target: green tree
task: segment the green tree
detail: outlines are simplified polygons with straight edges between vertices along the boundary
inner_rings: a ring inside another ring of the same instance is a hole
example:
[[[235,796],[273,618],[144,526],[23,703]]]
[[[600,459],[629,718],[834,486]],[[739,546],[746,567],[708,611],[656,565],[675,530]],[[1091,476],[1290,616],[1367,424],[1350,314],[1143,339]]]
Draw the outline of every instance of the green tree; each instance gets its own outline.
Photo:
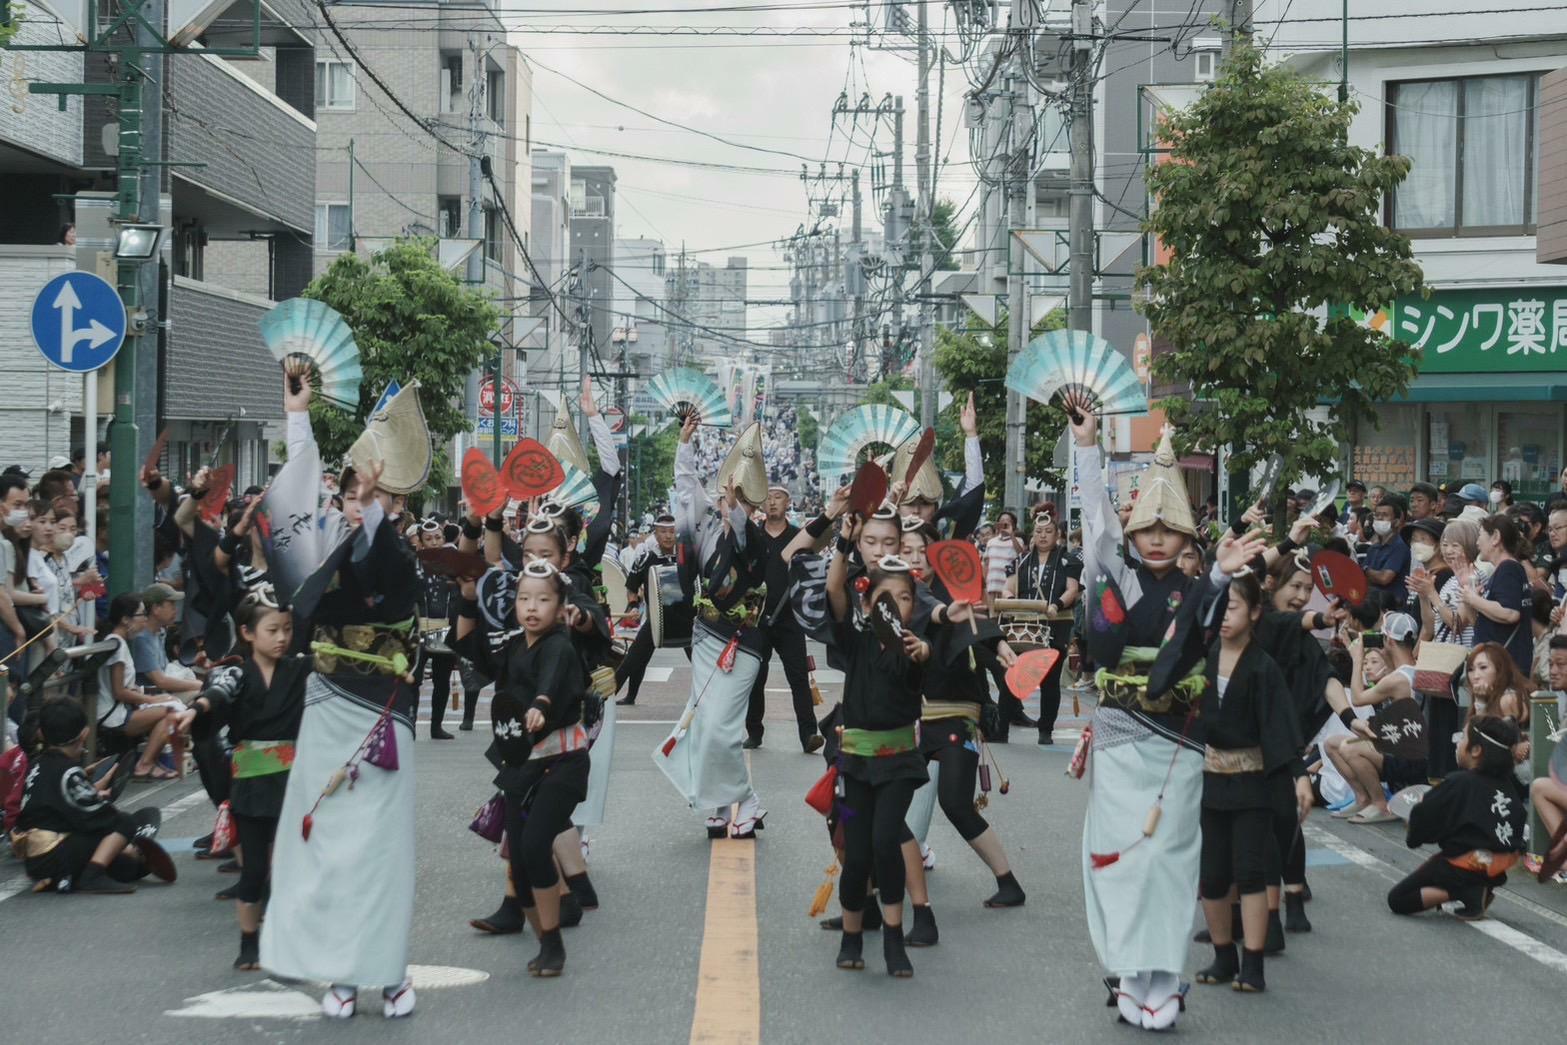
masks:
[[[484,294],[463,285],[435,260],[430,240],[401,240],[367,259],[345,252],[307,288],[303,296],[323,301],[341,314],[354,333],[364,374],[357,409],[351,412],[317,399],[312,402],[312,424],[325,462],[341,459],[362,431],[369,412],[390,381],[420,381],[420,401],[437,450],[430,487],[437,489],[449,483],[452,470],[445,450],[456,433],[471,430],[461,406],[467,375],[496,354],[489,338],[500,328],[501,313]]]
[[[801,404],[797,407],[798,431],[801,446],[813,452],[819,440],[820,426],[819,420],[807,405]]]
[[[652,428],[647,418],[635,417],[636,425],[646,425],[640,433],[631,437],[628,460],[632,463],[630,498],[632,524],[634,528],[642,513],[667,500],[667,491],[673,482],[673,470],[679,432],[678,426],[667,424],[660,428]]]
[[[889,405],[903,407],[892,393],[896,391],[909,391],[915,387],[912,379],[902,373],[894,373],[867,386],[861,403],[865,405]]]
[[[932,214],[931,220],[937,244],[935,255],[937,271],[955,271],[961,267],[954,256],[959,237],[959,231],[956,224],[957,206],[950,198],[943,198],[937,202]]]
[[[1348,144],[1347,132],[1358,105],[1336,102],[1286,68],[1266,65],[1259,51],[1239,39],[1222,76],[1188,110],[1168,115],[1161,132],[1170,147],[1168,161],[1151,167],[1146,178],[1157,206],[1144,224],[1173,254],[1167,264],[1140,270],[1141,309],[1172,349],[1154,360],[1157,378],[1190,386],[1194,398],[1164,401],[1182,447],[1210,451],[1229,444],[1237,472],[1279,453],[1287,464],[1277,488],[1284,489],[1295,474],[1336,472],[1338,445],[1358,418],[1375,423],[1374,404],[1402,393],[1417,370],[1417,357],[1407,345],[1357,324],[1344,306],[1380,306],[1421,289],[1422,276],[1407,239],[1378,222],[1383,201],[1409,173],[1410,161]],[[1312,415],[1321,403],[1335,403],[1327,418]]]
[[[965,331],[942,330],[938,334],[934,365],[954,399],[941,416],[944,425],[951,425],[952,437],[942,438],[938,428],[939,459],[944,470],[962,470],[963,452],[958,418],[970,391],[974,394],[981,447],[987,477],[996,484],[991,500],[999,505],[1002,478],[1005,474],[1007,338],[1008,318],[1004,316],[992,327],[975,318]],[[1030,401],[1026,409],[1025,458],[1028,478],[1059,486],[1062,474],[1051,465],[1055,446],[1066,423],[1063,411]],[[1046,316],[1032,331],[1033,336],[1064,327],[1064,313],[1058,309]],[[1022,505],[1005,505],[1020,510]]]

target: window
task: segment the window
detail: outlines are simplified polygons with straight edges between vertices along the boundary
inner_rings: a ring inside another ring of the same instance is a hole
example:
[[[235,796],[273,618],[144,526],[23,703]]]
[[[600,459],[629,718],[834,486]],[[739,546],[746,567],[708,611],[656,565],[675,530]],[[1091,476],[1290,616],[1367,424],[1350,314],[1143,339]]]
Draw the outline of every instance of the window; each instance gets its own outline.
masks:
[[[1211,82],[1217,78],[1222,46],[1219,40],[1211,38],[1200,38],[1192,43],[1193,77],[1196,82]]]
[[[352,213],[348,203],[317,203],[315,210],[315,223],[314,246],[317,252],[340,252],[352,249]]]
[[[353,111],[355,107],[355,84],[350,63],[337,61],[323,60],[315,62],[315,87],[316,109],[320,111]]]
[[[502,260],[502,247],[501,243],[502,223],[499,213],[495,209],[485,208],[484,213],[484,245],[485,255],[489,260],[498,262]]]
[[[1536,221],[1538,115],[1535,111],[1539,75],[1525,74],[1389,84],[1387,91],[1389,152],[1410,157],[1412,171],[1390,200],[1389,224],[1407,233],[1443,236],[1532,234]]]
[[[505,93],[505,79],[504,72],[499,70],[488,70],[486,80],[486,100],[487,114],[492,121],[501,126],[505,125],[506,102]]]
[[[438,198],[438,208],[441,226],[439,232],[442,237],[453,238],[460,236],[463,226],[463,212],[461,198],[453,196],[443,196]]]
[[[438,108],[441,113],[456,113],[465,111],[462,95],[463,79],[463,60],[461,51],[442,51],[440,57],[439,89],[440,93]]]

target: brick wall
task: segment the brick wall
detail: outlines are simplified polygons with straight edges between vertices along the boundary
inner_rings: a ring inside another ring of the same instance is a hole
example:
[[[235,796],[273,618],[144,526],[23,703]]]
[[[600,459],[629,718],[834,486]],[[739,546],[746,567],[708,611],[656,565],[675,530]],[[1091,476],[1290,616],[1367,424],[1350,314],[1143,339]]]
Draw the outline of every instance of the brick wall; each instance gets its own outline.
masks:
[[[37,473],[52,455],[70,453],[70,418],[81,413],[83,379],[52,368],[44,360],[32,340],[30,322],[31,305],[39,289],[54,276],[76,269],[74,252],[62,247],[0,244],[0,373],[4,374],[4,393],[0,397],[0,468],[16,463]],[[111,404],[100,403],[100,410],[107,411]],[[60,408],[51,413],[51,404]]]

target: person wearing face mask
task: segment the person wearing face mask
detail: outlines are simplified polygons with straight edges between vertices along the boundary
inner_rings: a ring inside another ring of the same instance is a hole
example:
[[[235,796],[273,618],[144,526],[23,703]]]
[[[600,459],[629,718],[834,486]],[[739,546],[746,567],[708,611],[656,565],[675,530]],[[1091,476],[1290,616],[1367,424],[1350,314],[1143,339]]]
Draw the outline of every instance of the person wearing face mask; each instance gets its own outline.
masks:
[[[1434,629],[1434,621],[1422,610],[1435,595],[1450,574],[1438,553],[1444,524],[1429,518],[1411,521],[1401,529],[1400,535],[1409,547],[1412,562],[1406,585],[1408,594],[1404,606],[1405,612],[1409,613],[1421,627],[1422,637],[1429,637]]]
[[[8,655],[28,638],[27,620],[37,612],[43,598],[30,591],[25,578],[29,547],[31,516],[28,510],[28,489],[26,479],[14,472],[0,476],[0,551],[0,626],[0,656]]]
[[[1405,520],[1406,508],[1401,495],[1385,493],[1374,509],[1372,544],[1364,551],[1362,564],[1372,591],[1383,592],[1386,606],[1402,606],[1407,600],[1406,579],[1409,573],[1412,559],[1409,546],[1399,534]]]
[[[1488,493],[1487,499],[1491,512],[1505,512],[1514,505],[1511,484],[1505,480],[1497,480],[1492,484]]]

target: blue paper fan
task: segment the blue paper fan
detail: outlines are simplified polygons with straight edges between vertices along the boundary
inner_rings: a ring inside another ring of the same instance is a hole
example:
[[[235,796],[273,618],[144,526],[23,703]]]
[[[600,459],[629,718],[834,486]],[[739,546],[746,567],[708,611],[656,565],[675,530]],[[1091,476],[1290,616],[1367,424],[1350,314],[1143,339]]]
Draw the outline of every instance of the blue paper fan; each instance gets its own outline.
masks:
[[[1048,404],[1057,396],[1066,396],[1087,401],[1090,408],[1101,414],[1130,414],[1147,412],[1148,404],[1142,383],[1123,354],[1107,341],[1086,331],[1057,330],[1035,339],[1014,361],[1007,374],[1006,384],[1009,389],[1036,401]]]
[[[590,477],[575,466],[561,462],[565,477],[561,485],[546,495],[545,500],[565,508],[576,508],[583,518],[584,523],[591,522],[599,512],[600,506],[597,492]]]
[[[869,447],[880,445],[893,449],[920,434],[921,428],[913,416],[898,407],[882,404],[858,406],[839,416],[820,439],[817,453],[818,471],[830,487],[835,488],[853,474],[858,466],[860,453]]]
[[[731,427],[732,414],[723,394],[715,381],[705,373],[691,368],[677,368],[654,377],[647,387],[648,395],[682,421],[694,410],[699,416],[700,423],[714,427]]]
[[[322,302],[310,299],[296,298],[279,303],[259,320],[260,332],[264,342],[275,359],[288,370],[307,360],[320,376],[320,395],[352,411],[358,408],[362,374],[359,351],[350,328],[337,312]]]

